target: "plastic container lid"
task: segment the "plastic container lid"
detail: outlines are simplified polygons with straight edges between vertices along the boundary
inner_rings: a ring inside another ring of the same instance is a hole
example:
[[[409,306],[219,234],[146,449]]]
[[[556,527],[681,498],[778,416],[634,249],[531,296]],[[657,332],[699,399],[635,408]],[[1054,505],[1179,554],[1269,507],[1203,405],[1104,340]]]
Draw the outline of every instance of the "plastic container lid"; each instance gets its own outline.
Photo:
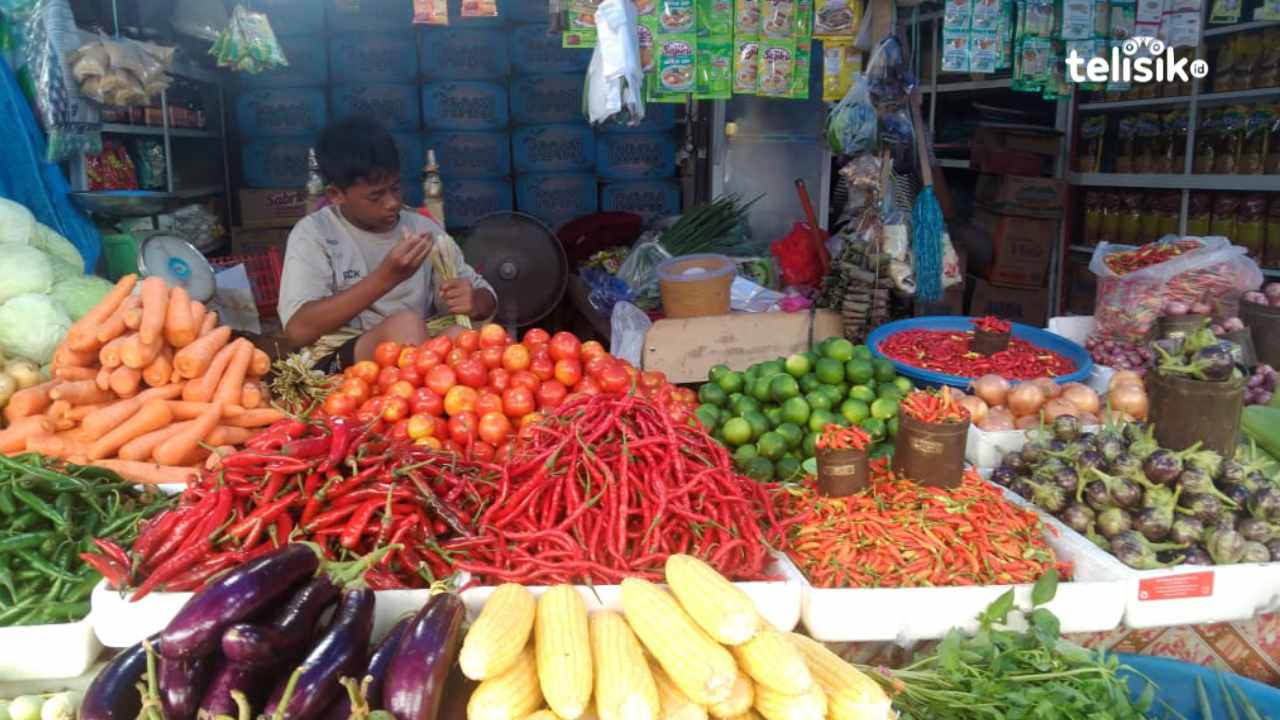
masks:
[[[143,276],[157,276],[163,278],[169,285],[184,287],[192,299],[202,302],[212,299],[216,287],[213,269],[203,254],[188,242],[180,237],[162,231],[148,235],[139,242],[138,267]]]
[[[666,282],[702,282],[736,274],[736,266],[728,257],[718,254],[691,254],[671,258],[660,263],[656,269],[659,279]],[[681,270],[675,270],[677,265],[689,265]]]

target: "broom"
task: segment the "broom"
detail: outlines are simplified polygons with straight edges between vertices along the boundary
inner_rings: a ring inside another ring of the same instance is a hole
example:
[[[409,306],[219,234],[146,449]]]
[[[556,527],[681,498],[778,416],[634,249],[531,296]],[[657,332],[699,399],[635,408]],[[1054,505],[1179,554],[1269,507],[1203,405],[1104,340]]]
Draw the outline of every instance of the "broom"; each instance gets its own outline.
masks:
[[[919,93],[912,93],[912,113],[916,146],[923,185],[916,197],[912,212],[911,245],[915,259],[917,280],[916,299],[923,302],[936,302],[942,295],[941,280],[944,222],[941,210],[933,190],[933,179],[924,136],[925,128],[921,118]]]

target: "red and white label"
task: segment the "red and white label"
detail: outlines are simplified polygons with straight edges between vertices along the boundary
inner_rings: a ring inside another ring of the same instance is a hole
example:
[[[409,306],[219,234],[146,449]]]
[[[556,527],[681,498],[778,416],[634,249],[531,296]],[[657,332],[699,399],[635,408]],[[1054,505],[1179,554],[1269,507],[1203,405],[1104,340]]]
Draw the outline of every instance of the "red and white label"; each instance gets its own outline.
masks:
[[[1137,598],[1141,601],[1151,601],[1207,597],[1212,595],[1214,584],[1214,573],[1210,571],[1165,576],[1140,580]]]

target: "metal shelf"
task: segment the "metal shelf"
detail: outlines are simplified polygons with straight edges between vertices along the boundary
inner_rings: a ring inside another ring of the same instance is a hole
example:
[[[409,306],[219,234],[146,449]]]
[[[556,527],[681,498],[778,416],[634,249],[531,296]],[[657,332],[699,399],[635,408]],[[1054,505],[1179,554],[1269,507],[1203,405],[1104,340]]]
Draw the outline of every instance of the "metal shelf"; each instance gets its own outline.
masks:
[[[170,194],[185,199],[191,199],[209,196],[220,195],[225,193],[225,188],[220,185],[208,185],[206,186],[195,186],[190,188],[180,189],[176,189]]]
[[[1073,252],[1080,253],[1092,254],[1094,251],[1094,247],[1082,245],[1070,245],[1069,250]]]
[[[1262,274],[1267,277],[1280,277],[1280,269],[1266,268],[1261,268]]]
[[[921,86],[920,91],[924,94],[936,93],[943,94],[957,92],[968,92],[1001,89],[1009,89],[1011,85],[1011,77],[991,80],[967,81],[952,83],[938,83],[934,85]]]
[[[1078,107],[1082,111],[1103,111],[1147,107],[1181,105],[1189,103],[1193,97],[1202,105],[1223,103],[1252,100],[1262,97],[1280,96],[1280,87],[1200,94],[1196,96],[1180,96],[1175,97],[1081,103]]]
[[[1219,190],[1232,191],[1280,192],[1280,175],[1170,174],[1106,173],[1073,173],[1067,175],[1068,182],[1073,185],[1099,187],[1116,187],[1158,189]]]
[[[937,160],[939,167],[955,169],[971,169],[971,161],[966,159],[941,158]]]
[[[1266,28],[1280,25],[1280,22],[1274,21],[1251,21],[1237,24],[1215,27],[1211,27],[1203,29],[1203,36],[1207,38],[1217,36]]]
[[[166,133],[164,127],[111,123],[104,123],[103,132],[135,135],[162,136]],[[168,132],[173,137],[216,139],[221,138],[221,133],[216,131],[186,128],[170,128]]]

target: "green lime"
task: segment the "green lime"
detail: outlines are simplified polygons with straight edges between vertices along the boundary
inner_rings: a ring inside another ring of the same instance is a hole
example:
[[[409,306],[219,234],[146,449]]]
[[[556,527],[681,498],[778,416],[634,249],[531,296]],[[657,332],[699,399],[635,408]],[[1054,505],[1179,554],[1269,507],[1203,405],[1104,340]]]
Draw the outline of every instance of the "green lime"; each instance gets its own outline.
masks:
[[[708,404],[703,404],[694,413],[704,428],[709,429],[715,429],[720,419],[720,408],[714,405]]]
[[[819,436],[818,433],[812,432],[808,432],[805,436],[801,449],[805,457],[811,458],[815,455],[816,449],[816,442]]]
[[[853,358],[861,360],[870,360],[873,356],[873,354],[868,346],[864,344],[860,344],[853,347]]]
[[[853,343],[844,338],[833,338],[828,341],[824,349],[823,353],[825,357],[839,361],[842,363],[852,360],[854,347]]]
[[[786,359],[784,367],[786,372],[795,378],[799,378],[810,372],[812,368],[812,364],[806,356],[802,354],[793,354]]]
[[[833,386],[822,386],[818,391],[827,393],[832,401],[833,405],[837,405],[841,401],[845,399],[850,388],[848,384],[843,382]]]
[[[808,404],[811,409],[815,411],[820,409],[825,410],[830,410],[833,405],[832,401],[829,395],[823,392],[819,389],[806,395],[804,399]]]
[[[751,366],[748,370],[743,373],[744,383],[747,387],[759,377],[759,365],[755,366]]]
[[[744,386],[744,376],[739,373],[731,371],[722,375],[716,382],[720,388],[724,390],[727,394],[731,394],[740,392]]]
[[[858,385],[863,384],[874,377],[874,370],[869,360],[859,359],[855,358],[845,364],[845,374],[847,379],[851,384]]]
[[[882,457],[892,458],[894,451],[894,443],[882,443],[877,445],[872,446],[868,453],[868,457],[871,459],[878,459]]]
[[[794,397],[789,399],[781,405],[783,423],[792,423],[798,425],[802,425],[807,423],[811,410],[809,403],[802,397]]]
[[[901,400],[904,396],[895,384],[889,383],[883,383],[877,387],[877,397],[895,400]]]
[[[797,450],[801,445],[804,438],[804,431],[799,424],[790,422],[784,422],[776,427],[775,432],[779,435],[783,437],[789,450]]]
[[[870,407],[872,417],[884,420],[897,416],[898,411],[898,404],[897,400],[886,397],[882,397],[874,401]]]
[[[736,449],[733,455],[734,462],[739,467],[743,467],[749,461],[758,455],[757,447],[753,444],[744,444]]]
[[[883,358],[873,358],[872,363],[874,370],[875,379],[880,382],[890,382],[896,377],[896,373],[891,362]]]
[[[874,401],[877,397],[875,391],[871,388],[865,385],[855,385],[850,390],[848,394],[848,398],[868,403]]]
[[[775,475],[777,480],[785,482],[799,480],[801,475],[801,461],[795,458],[789,457],[785,457],[775,462]]]
[[[784,422],[783,413],[780,406],[772,406],[764,409],[763,412],[768,421],[769,421],[770,427],[775,428]]]
[[[893,383],[904,396],[915,389],[913,383],[908,377],[899,376],[893,379]]]
[[[818,360],[815,366],[815,374],[818,380],[824,384],[834,385],[843,381],[845,377],[844,368],[844,364],[840,361],[825,357]]]
[[[866,418],[858,424],[859,426],[870,435],[872,442],[878,443],[885,439],[886,433],[886,426],[884,421],[873,416]]]
[[[831,411],[823,409],[816,409],[811,415],[808,422],[808,427],[811,432],[820,433],[829,424],[835,424],[836,416]]]
[[[711,382],[718,382],[722,376],[732,371],[726,364],[717,364],[710,368],[708,373],[708,377]]]
[[[784,455],[787,450],[787,443],[785,438],[781,434],[771,431],[763,434],[759,439],[756,444],[759,455],[770,460],[778,460]]]
[[[757,411],[753,411],[744,415],[743,419],[747,421],[751,428],[751,439],[756,440],[771,428],[768,419],[762,412]]]
[[[899,427],[899,417],[896,415],[889,419],[886,424],[886,429],[888,437],[893,438],[897,435]]]
[[[747,462],[745,466],[744,474],[748,477],[759,482],[768,482],[773,480],[774,476],[774,468],[772,463],[768,459],[761,457],[755,457]]]
[[[770,377],[777,374],[785,372],[784,360],[779,359],[765,362],[761,364],[760,377]]]
[[[842,417],[850,423],[857,424],[870,415],[870,410],[867,403],[863,401],[850,398],[844,401],[840,406],[840,413]]]
[[[723,406],[727,401],[728,395],[721,386],[713,382],[704,383],[699,389],[698,394],[699,401],[704,404],[708,404],[718,406]]]
[[[761,407],[758,401],[747,395],[740,395],[737,399],[731,402],[729,406],[733,415],[740,417],[752,411],[758,411]]]
[[[721,429],[727,444],[732,447],[738,447],[743,446],[752,440],[752,426],[746,419],[739,417],[735,417],[725,422]]]
[[[773,401],[781,403],[789,399],[800,395],[800,387],[796,378],[789,374],[784,373],[773,376],[770,382],[770,394]]]
[[[770,388],[771,382],[771,378],[767,377],[759,377],[751,384],[749,393],[753,398],[762,403],[770,402],[771,398]]]
[[[802,393],[806,394],[813,391],[822,385],[815,374],[809,373],[799,378],[799,385]]]

